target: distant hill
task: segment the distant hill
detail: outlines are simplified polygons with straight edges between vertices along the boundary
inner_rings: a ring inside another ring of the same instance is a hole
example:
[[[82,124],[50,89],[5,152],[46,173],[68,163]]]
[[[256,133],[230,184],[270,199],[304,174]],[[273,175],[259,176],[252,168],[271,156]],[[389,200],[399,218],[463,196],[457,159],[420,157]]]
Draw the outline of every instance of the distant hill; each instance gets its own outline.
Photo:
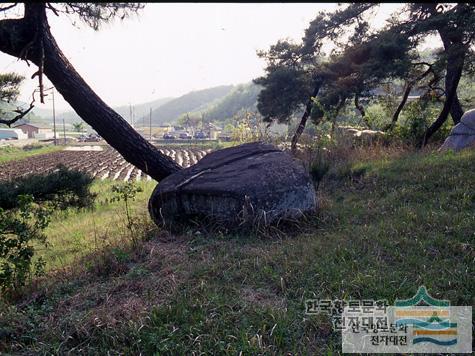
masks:
[[[252,83],[247,83],[234,86],[224,86],[191,92],[183,96],[170,101],[152,112],[152,124],[155,126],[166,123],[174,124],[180,116],[189,113],[191,116],[200,114],[204,114],[208,120],[213,121],[223,122],[232,118],[237,114],[244,111],[255,112],[257,109],[257,97],[261,89],[260,87]],[[144,121],[146,126],[148,123],[148,114]],[[143,121],[139,120],[138,125]]]
[[[146,114],[148,118],[148,115],[150,108],[155,109],[168,102],[174,98],[161,98],[156,100],[149,102],[132,106],[134,120],[135,122]],[[68,112],[56,113],[56,118],[60,120],[64,119],[67,124],[71,124],[73,123],[83,121],[74,111],[66,111]],[[121,115],[125,119],[130,122],[130,106],[124,105],[125,106],[113,107],[113,109]],[[43,109],[37,109],[33,109],[37,114],[42,116],[48,122],[52,120],[52,111],[47,110]]]
[[[237,114],[244,111],[253,112],[257,112],[257,97],[261,89],[261,87],[252,83],[238,85],[224,97],[214,104],[210,104],[205,110],[205,114],[208,120],[215,121],[223,121],[231,118]]]
[[[44,119],[52,118],[52,108],[50,109],[45,109],[39,108],[35,106],[32,110],[33,113],[37,116]],[[25,105],[26,107],[26,104]]]
[[[135,122],[144,116],[148,118],[150,109],[154,110],[174,99],[175,98],[170,97],[166,98],[161,98],[154,101],[136,105],[132,106],[134,121]],[[112,108],[121,115],[125,119],[130,122],[130,106],[124,105],[124,106],[116,107]]]
[[[152,111],[152,125],[157,126],[166,123],[175,123],[180,116],[186,113],[198,112],[205,109],[210,105],[215,103],[222,98],[229,94],[234,87],[233,85],[229,85],[225,86],[221,86],[197,91],[193,91],[182,96],[171,100],[163,105]],[[138,126],[142,122],[148,122],[148,113],[146,117],[138,120]]]
[[[134,122],[135,127],[149,126],[150,107],[152,110],[152,126],[158,126],[166,123],[175,124],[179,117],[187,113],[194,114],[204,114],[208,120],[213,121],[223,122],[232,118],[237,114],[245,111],[256,112],[257,98],[261,87],[251,83],[235,85],[226,85],[194,91],[188,93],[177,98],[162,98],[149,102],[132,106]],[[52,126],[52,109],[35,108],[29,116],[31,122],[44,125]],[[67,127],[71,127],[73,123],[83,121],[73,110],[72,111],[56,113],[57,122],[61,125],[63,118]],[[112,108],[130,123],[130,106],[124,105]],[[27,104],[21,103],[23,107],[27,107]],[[11,108],[16,108],[13,104]]]

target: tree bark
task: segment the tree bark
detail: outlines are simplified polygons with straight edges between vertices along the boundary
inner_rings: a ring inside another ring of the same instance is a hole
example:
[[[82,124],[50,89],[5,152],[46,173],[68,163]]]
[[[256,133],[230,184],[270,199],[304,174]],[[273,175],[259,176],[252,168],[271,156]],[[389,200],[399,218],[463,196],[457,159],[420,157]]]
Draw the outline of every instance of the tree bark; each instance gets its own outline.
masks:
[[[445,52],[448,58],[447,63],[447,68],[445,80],[446,99],[448,97],[448,93],[453,91],[452,85],[455,85],[455,92],[450,109],[450,113],[455,124],[459,123],[464,112],[456,92],[458,86],[459,80],[454,77],[458,71],[458,69],[449,70],[452,66],[461,64],[462,68],[466,53],[468,48],[464,48],[463,41],[463,36],[457,28],[446,23],[441,23],[441,25],[437,26],[437,31],[443,43]],[[436,11],[437,4],[433,4],[429,5],[431,10],[432,15],[437,16],[437,9]]]
[[[398,120],[399,116],[403,109],[407,101],[409,95],[412,89],[416,83],[425,78],[428,74],[432,72],[433,74],[432,65],[429,64],[429,68],[417,78],[410,80],[406,80],[405,88],[403,94],[401,101],[395,111],[392,117],[391,123],[384,128],[384,131],[394,128],[394,127]]]
[[[313,104],[313,99],[317,96],[321,86],[321,81],[317,79],[312,95],[308,100],[306,104],[306,107],[296,131],[293,136],[291,143],[291,150],[292,154],[295,154],[297,149],[297,144],[300,137],[304,130],[309,116],[310,116]]]
[[[420,145],[425,146],[428,142],[431,137],[444,123],[447,119],[453,105],[453,102],[456,96],[457,87],[461,77],[463,68],[464,58],[462,55],[461,57],[448,59],[448,63],[452,63],[447,65],[447,73],[446,77],[449,78],[449,82],[447,86],[446,93],[446,99],[442,110],[435,122],[427,129],[423,139]]]
[[[451,37],[447,30],[443,29],[439,29],[438,31],[441,38],[443,42],[445,51],[448,54],[447,69],[445,80],[445,89],[447,93],[453,89],[452,86],[454,82],[454,78],[453,76],[455,72],[449,72],[449,67],[456,65],[461,61],[462,68],[465,57],[465,51],[459,51],[458,48],[462,43],[458,43],[453,44],[450,39]],[[459,123],[462,116],[464,112],[462,108],[459,100],[457,94],[458,80],[454,91],[455,92],[452,104],[450,111],[454,124]],[[463,40],[460,37],[460,42]]]
[[[394,128],[398,120],[399,116],[403,109],[406,103],[411,90],[413,86],[411,82],[407,82],[403,94],[402,98],[392,117],[391,122],[386,128],[385,126],[385,131]]]
[[[459,123],[464,113],[464,111],[458,98],[457,94],[456,92],[454,98],[450,112],[452,118],[455,125]]]
[[[434,123],[429,127],[420,143],[420,147],[426,145],[431,136],[440,128],[447,119],[450,112],[452,112],[452,116],[455,123],[459,122],[463,111],[457,96],[457,89],[462,73],[465,58],[468,48],[463,42],[463,34],[459,29],[456,24],[451,24],[446,21],[439,21],[434,28],[438,33],[443,43],[445,53],[447,56],[447,60],[445,82],[445,93],[446,99],[442,110]],[[425,6],[434,18],[438,17],[437,3],[430,3]]]
[[[368,122],[366,117],[366,113],[364,108],[363,105],[360,104],[359,100],[359,96],[357,93],[354,98],[354,104],[356,108],[360,113],[362,119],[366,126],[370,129],[371,127]]]
[[[39,67],[43,66],[44,73],[50,80],[58,91],[82,119],[90,125],[114,148],[129,162],[156,180],[160,180],[182,168],[170,158],[162,154],[129,125],[124,119],[101,100],[76,71],[58,47],[49,29],[44,3],[26,3],[25,12],[23,19],[8,19],[0,21],[0,51],[18,58],[29,60]]]
[[[450,112],[455,123],[458,123],[463,113],[460,103],[457,96],[457,88],[462,74],[467,48],[462,42],[462,35],[457,30],[444,26],[437,29],[444,45],[444,49],[447,56],[447,63],[445,81],[446,100],[443,109],[436,120],[427,130],[421,143],[422,146],[426,145],[431,136],[440,128],[447,119]]]

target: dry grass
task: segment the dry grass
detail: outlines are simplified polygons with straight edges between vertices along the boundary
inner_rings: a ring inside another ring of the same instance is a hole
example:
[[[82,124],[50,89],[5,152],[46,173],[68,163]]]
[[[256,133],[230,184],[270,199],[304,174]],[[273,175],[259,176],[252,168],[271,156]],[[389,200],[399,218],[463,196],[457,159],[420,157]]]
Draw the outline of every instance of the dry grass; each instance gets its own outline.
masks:
[[[249,287],[245,287],[241,289],[240,296],[243,300],[245,302],[263,309],[272,309],[284,311],[286,310],[286,299],[278,296],[273,292],[267,289],[263,288],[255,289]]]
[[[317,141],[313,138],[309,138],[304,136],[300,148],[296,154],[296,158],[300,159],[307,170],[310,171],[310,167],[316,162],[327,162],[329,166],[328,174],[327,175],[334,179],[348,178],[353,179],[364,175],[366,166],[376,162],[381,165],[399,159],[416,155],[423,157],[428,154],[437,150],[440,145],[439,143],[432,143],[420,149],[397,140],[387,141],[377,139],[373,141],[356,141],[345,136],[336,135],[334,140],[326,144],[322,148],[322,141]]]
[[[56,338],[60,335],[61,340],[59,348],[53,351],[60,353],[65,350],[71,351],[84,341],[94,339],[95,334],[116,328],[126,327],[130,323],[143,324],[153,308],[164,305],[175,292],[192,268],[188,255],[185,241],[175,237],[172,242],[168,233],[162,232],[153,239],[134,248],[130,246],[119,250],[107,248],[85,257],[68,268],[54,271],[26,291],[24,299],[17,302],[17,314],[25,313],[31,305],[37,306],[47,301],[50,309],[42,320],[39,332],[46,338]],[[22,328],[15,330],[21,334],[16,336],[21,338]]]

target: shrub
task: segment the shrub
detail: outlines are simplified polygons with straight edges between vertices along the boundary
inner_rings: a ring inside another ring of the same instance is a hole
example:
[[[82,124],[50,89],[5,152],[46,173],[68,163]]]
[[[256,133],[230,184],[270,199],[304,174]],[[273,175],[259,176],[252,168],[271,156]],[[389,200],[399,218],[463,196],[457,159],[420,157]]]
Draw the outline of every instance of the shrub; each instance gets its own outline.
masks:
[[[34,275],[41,275],[44,270],[45,262],[40,258],[33,264],[34,249],[33,242],[46,244],[46,237],[43,232],[50,222],[50,216],[54,209],[64,209],[70,207],[82,208],[93,206],[95,195],[91,193],[89,189],[93,179],[90,175],[68,169],[62,165],[54,172],[42,175],[32,175],[12,181],[0,183],[0,290],[3,295],[10,296],[17,292]]]
[[[47,146],[40,144],[30,144],[23,146],[22,150],[23,149],[25,151],[30,151],[43,148]]]
[[[19,201],[18,197],[22,195],[29,195],[33,196],[36,203],[46,202],[50,202],[54,208],[64,209],[68,207],[84,208],[93,206],[94,200],[96,195],[90,192],[90,185],[93,181],[93,177],[88,174],[66,168],[65,166],[59,165],[57,170],[51,173],[42,175],[31,175],[8,182],[0,183],[0,207],[6,210],[11,209],[18,208]]]
[[[427,129],[435,120],[438,116],[441,108],[435,103],[430,102],[428,103],[418,100],[407,104],[401,116],[400,123],[394,128],[390,134],[394,138],[402,139],[406,144],[416,145],[421,142]],[[447,120],[441,128],[435,133],[431,139],[434,141],[440,141],[445,139],[448,135],[452,127],[451,120]]]
[[[116,184],[112,186],[112,192],[115,194],[111,201],[124,201],[124,208],[126,216],[127,222],[127,227],[132,234],[132,241],[135,246],[137,243],[133,229],[137,224],[136,219],[132,217],[130,209],[129,202],[135,200],[136,194],[143,191],[141,187],[136,185],[134,182],[128,182],[123,184]]]
[[[369,125],[369,128],[375,130],[382,130],[387,123],[388,114],[385,106],[380,103],[376,103],[371,105],[366,108],[366,121]]]
[[[0,153],[4,153],[5,154],[15,152],[19,150],[17,147],[9,146],[3,146],[5,147],[0,147]]]
[[[320,183],[329,170],[330,166],[329,161],[325,155],[325,150],[318,148],[314,159],[310,166],[309,172],[315,186],[315,189],[318,190]]]
[[[24,286],[26,282],[33,275],[41,275],[44,271],[45,262],[40,258],[33,265],[32,260],[34,253],[34,248],[31,243],[35,241],[46,243],[46,237],[42,231],[49,225],[51,210],[47,205],[41,206],[34,203],[32,195],[20,195],[18,198],[18,208],[6,211],[0,208],[0,290],[3,295],[10,295],[17,291],[20,287]]]

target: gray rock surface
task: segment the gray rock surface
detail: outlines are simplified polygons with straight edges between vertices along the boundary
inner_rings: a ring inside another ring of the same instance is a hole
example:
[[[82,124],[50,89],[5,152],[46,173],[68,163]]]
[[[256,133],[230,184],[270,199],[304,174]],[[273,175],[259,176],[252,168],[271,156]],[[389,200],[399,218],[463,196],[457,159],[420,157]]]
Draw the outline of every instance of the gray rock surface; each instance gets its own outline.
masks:
[[[227,224],[239,224],[245,222],[254,222],[258,220],[260,224],[270,224],[279,219],[294,218],[316,209],[316,197],[313,185],[301,162],[272,145],[260,143],[250,143],[213,152],[206,156],[196,164],[166,178],[157,185],[149,201],[149,210],[156,223],[161,224],[192,216],[207,216]]]
[[[456,151],[466,148],[471,147],[475,147],[475,108],[464,113],[459,123],[453,127],[452,131],[439,149],[441,151],[452,149]]]

